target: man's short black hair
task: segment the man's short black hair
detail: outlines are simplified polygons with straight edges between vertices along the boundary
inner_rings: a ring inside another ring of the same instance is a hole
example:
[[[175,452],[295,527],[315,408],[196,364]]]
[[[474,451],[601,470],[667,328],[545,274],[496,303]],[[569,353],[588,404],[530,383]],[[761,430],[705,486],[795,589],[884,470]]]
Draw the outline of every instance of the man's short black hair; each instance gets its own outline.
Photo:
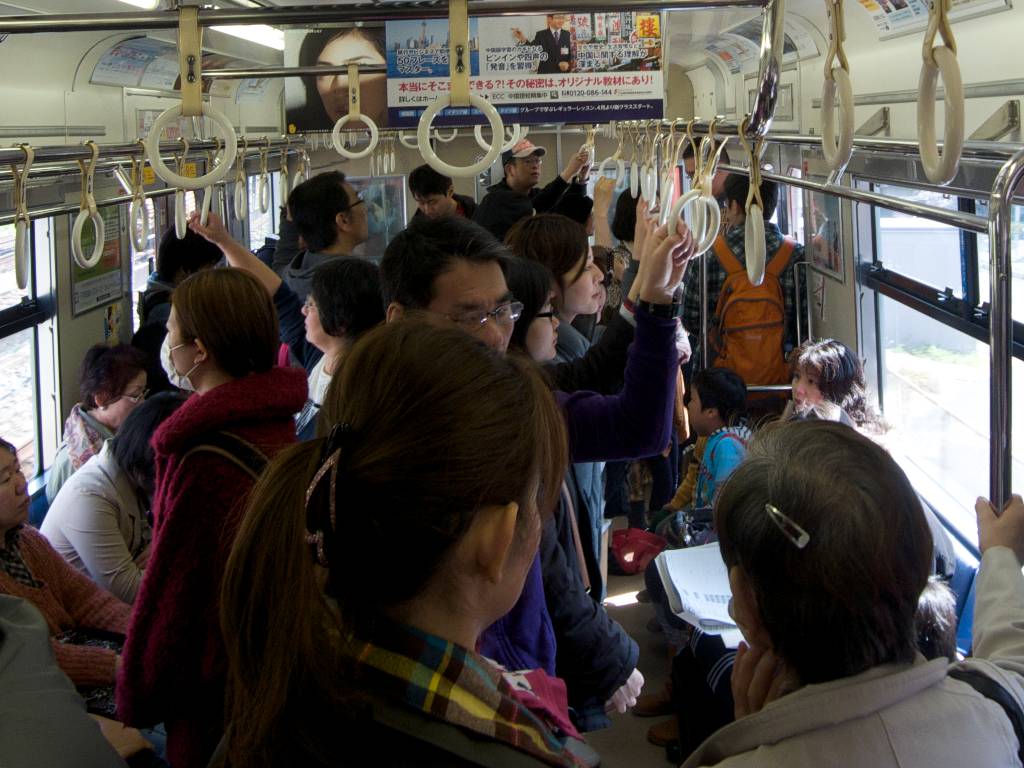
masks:
[[[682,154],[682,160],[693,159],[695,154],[693,144],[687,141]],[[730,158],[727,147],[723,147],[721,153],[720,158],[720,162],[728,164],[730,163]]]
[[[408,178],[408,183],[410,190],[414,196],[424,197],[435,194],[446,195],[453,186],[453,179],[438,172],[426,163],[417,167],[410,172]]]
[[[185,402],[187,396],[179,392],[158,392],[134,408],[118,429],[111,443],[111,448],[115,461],[137,489],[149,497],[153,495],[155,470],[151,439],[157,428]]]
[[[700,397],[701,409],[716,408],[724,424],[733,425],[745,415],[747,391],[746,386],[742,378],[732,370],[720,367],[703,370],[694,375],[692,385]]]
[[[180,240],[172,227],[162,234],[156,257],[155,269],[160,278],[166,282],[174,282],[179,276],[183,278],[202,269],[216,265],[223,257],[220,248],[205,238],[189,229]]]
[[[635,236],[636,222],[636,208],[638,201],[638,197],[632,195],[628,186],[618,196],[611,226],[611,232],[614,237],[621,242],[632,242]]]
[[[731,173],[726,179],[724,185],[724,193],[727,203],[733,201],[737,202],[741,208],[745,208],[750,183],[747,175]],[[762,180],[760,187],[761,196],[764,207],[762,213],[764,220],[769,220],[775,212],[778,199],[778,184],[768,180]]]
[[[326,334],[336,337],[342,336],[354,340],[364,332],[384,321],[384,307],[381,294],[380,269],[376,264],[365,260],[352,258],[330,259],[313,270],[310,294],[315,303],[321,326]]]
[[[482,227],[461,217],[445,217],[437,219],[416,216],[405,230],[401,232],[388,244],[381,262],[381,275],[385,307],[393,302],[410,309],[425,309],[434,298],[434,284],[437,277],[450,269],[453,261],[459,259],[475,263],[497,262],[501,265],[503,259],[511,257],[510,251]]]
[[[348,211],[350,207],[350,199],[343,185],[345,181],[345,174],[339,171],[331,171],[315,175],[292,190],[288,199],[288,206],[293,223],[310,251],[315,252],[323,251],[332,246],[337,239],[336,214]]]

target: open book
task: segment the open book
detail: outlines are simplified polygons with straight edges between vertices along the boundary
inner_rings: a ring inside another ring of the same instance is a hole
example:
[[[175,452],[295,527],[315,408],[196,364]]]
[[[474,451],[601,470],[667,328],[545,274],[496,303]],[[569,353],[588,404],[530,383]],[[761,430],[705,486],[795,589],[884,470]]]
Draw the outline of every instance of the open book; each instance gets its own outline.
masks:
[[[727,569],[722,559],[718,542],[705,545],[664,551],[657,556],[655,563],[666,592],[670,608],[675,615],[709,634],[720,635],[727,647],[735,648],[743,637],[728,614],[728,606],[731,595]]]

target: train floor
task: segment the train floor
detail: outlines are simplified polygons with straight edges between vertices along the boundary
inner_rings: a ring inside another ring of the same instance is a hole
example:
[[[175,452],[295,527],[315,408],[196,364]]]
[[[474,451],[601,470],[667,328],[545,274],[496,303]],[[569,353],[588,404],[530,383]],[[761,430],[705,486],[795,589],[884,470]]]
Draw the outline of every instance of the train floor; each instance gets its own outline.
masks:
[[[645,625],[654,614],[651,605],[636,602],[636,593],[644,588],[643,574],[633,576],[609,576],[606,605],[608,612],[637,642],[640,648],[639,667],[645,679],[644,693],[652,693],[661,689],[669,675],[669,661],[663,635],[650,632]],[[611,728],[586,734],[587,742],[601,755],[601,768],[664,768],[673,764],[666,759],[665,749],[651,744],[646,739],[647,728],[667,718],[642,718],[629,713],[625,715],[613,715]],[[624,521],[616,520],[616,527]]]

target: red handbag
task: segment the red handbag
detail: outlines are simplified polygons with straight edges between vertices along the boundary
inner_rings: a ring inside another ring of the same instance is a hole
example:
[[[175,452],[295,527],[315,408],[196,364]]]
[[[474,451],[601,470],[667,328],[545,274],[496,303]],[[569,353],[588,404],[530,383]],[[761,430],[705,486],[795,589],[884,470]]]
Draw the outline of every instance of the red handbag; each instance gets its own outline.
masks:
[[[637,528],[616,529],[612,534],[611,551],[621,571],[628,575],[639,573],[646,569],[651,561],[668,546],[667,540],[659,535]]]

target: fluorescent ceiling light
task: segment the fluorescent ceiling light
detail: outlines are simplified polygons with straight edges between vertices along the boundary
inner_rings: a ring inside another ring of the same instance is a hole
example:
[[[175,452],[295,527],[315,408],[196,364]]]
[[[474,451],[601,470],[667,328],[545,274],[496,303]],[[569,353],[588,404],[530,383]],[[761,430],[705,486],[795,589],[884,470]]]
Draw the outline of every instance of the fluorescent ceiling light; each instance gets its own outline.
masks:
[[[120,0],[120,2],[147,10],[155,10],[160,4],[160,0]]]
[[[244,40],[278,50],[284,50],[284,35],[283,31],[267,25],[231,25],[229,26],[212,26],[211,28],[217,31],[240,38]]]

